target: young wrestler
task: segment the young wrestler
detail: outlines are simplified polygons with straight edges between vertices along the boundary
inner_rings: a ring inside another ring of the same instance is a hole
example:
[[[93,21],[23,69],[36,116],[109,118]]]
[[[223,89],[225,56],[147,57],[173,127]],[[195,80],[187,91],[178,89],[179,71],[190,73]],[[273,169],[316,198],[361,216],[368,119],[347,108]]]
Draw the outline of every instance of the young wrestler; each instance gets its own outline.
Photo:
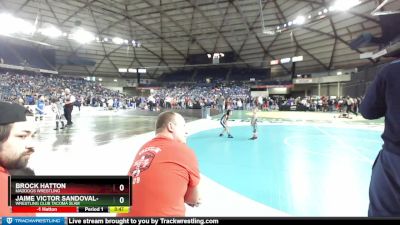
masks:
[[[225,131],[227,132],[228,136],[228,138],[232,138],[234,137],[230,134],[228,124],[228,120],[232,113],[232,112],[229,108],[226,113],[221,117],[220,122],[223,128],[223,130],[219,136],[222,137]]]

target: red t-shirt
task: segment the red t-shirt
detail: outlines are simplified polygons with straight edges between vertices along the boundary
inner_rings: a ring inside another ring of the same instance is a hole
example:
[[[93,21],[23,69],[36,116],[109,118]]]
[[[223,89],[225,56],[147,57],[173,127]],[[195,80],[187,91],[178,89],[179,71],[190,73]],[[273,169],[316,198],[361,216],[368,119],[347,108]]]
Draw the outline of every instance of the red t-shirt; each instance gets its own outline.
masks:
[[[120,216],[185,216],[185,212],[184,197],[188,187],[194,187],[198,185],[200,178],[198,164],[194,151],[184,144],[168,138],[159,136],[146,143],[138,152],[128,174],[133,178],[133,198],[131,212],[128,214],[120,214]]]
[[[3,216],[34,216],[37,214],[33,213],[11,213],[11,211],[8,205],[8,178],[9,174],[8,173],[4,168],[0,166],[0,217]]]

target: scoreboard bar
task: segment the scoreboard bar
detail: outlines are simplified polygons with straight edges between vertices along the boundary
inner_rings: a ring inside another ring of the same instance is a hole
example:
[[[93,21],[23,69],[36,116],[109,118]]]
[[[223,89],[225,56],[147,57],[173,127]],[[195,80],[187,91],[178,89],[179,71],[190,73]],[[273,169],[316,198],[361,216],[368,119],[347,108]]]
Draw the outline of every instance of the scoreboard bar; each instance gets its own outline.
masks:
[[[128,207],[132,204],[131,176],[125,176],[106,177],[94,176],[61,176],[57,177],[39,176],[32,177],[12,176],[9,179],[8,191],[9,193],[8,206],[21,207],[33,207],[36,209],[45,209],[51,211],[52,209],[59,210],[64,210],[63,207],[72,208],[82,207],[87,210],[94,209],[103,209],[101,207],[117,206]]]

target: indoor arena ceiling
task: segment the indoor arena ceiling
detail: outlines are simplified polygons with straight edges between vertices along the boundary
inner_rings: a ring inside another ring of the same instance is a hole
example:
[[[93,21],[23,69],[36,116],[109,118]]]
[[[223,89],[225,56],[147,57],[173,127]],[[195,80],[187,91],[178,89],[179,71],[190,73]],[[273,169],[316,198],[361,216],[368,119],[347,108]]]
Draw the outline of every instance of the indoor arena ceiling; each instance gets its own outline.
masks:
[[[373,47],[353,51],[349,46],[350,42],[364,32],[368,32],[376,36],[381,36],[379,17],[370,14],[383,1],[360,0],[360,4],[346,11],[329,11],[329,7],[333,4],[334,0],[244,0],[0,0],[0,12],[8,12],[17,17],[33,22],[37,21],[38,25],[52,24],[58,27],[64,32],[71,32],[77,25],[93,33],[98,37],[116,37],[140,43],[140,47],[131,45],[97,42],[82,45],[64,37],[53,39],[33,36],[31,39],[56,46],[60,55],[69,55],[76,54],[96,61],[96,66],[57,66],[60,73],[102,76],[121,76],[117,68],[147,68],[147,76],[156,77],[164,73],[190,67],[187,56],[192,54],[223,53],[231,52],[238,56],[234,66],[241,67],[268,68],[270,60],[299,55],[304,55],[304,61],[297,63],[297,72],[317,72],[335,69],[344,69],[372,63],[370,59],[360,59],[360,52],[377,49]],[[291,25],[287,30],[279,32],[276,27],[282,27],[302,14],[307,20],[309,15],[313,16],[310,22],[299,26]],[[292,68],[285,64],[272,67],[272,73],[287,73]],[[395,0],[385,5],[383,9],[399,8],[399,1]],[[323,20],[318,13],[322,13]]]

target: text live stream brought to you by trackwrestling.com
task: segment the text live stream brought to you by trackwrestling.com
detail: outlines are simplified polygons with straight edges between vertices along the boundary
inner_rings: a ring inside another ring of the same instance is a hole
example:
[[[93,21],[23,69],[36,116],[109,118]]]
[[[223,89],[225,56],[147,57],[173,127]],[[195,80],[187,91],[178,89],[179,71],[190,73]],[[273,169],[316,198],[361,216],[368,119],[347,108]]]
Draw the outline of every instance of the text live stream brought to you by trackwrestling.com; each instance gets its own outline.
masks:
[[[104,224],[119,225],[167,225],[194,224],[198,225],[227,224],[233,224],[237,222],[241,224],[248,222],[248,224],[265,224],[265,222],[274,222],[273,224],[297,222],[307,222],[307,224],[318,225],[327,223],[331,220],[339,222],[339,221],[360,222],[363,224],[376,224],[376,222],[383,224],[387,223],[394,224],[398,224],[400,221],[398,218],[376,218],[372,219],[367,217],[363,218],[356,217],[332,218],[325,217],[321,218],[317,217],[221,217],[217,218],[213,217],[155,217],[152,218],[148,217],[143,218],[121,217],[122,218],[116,217],[1,217],[0,221],[1,225],[100,225]]]

